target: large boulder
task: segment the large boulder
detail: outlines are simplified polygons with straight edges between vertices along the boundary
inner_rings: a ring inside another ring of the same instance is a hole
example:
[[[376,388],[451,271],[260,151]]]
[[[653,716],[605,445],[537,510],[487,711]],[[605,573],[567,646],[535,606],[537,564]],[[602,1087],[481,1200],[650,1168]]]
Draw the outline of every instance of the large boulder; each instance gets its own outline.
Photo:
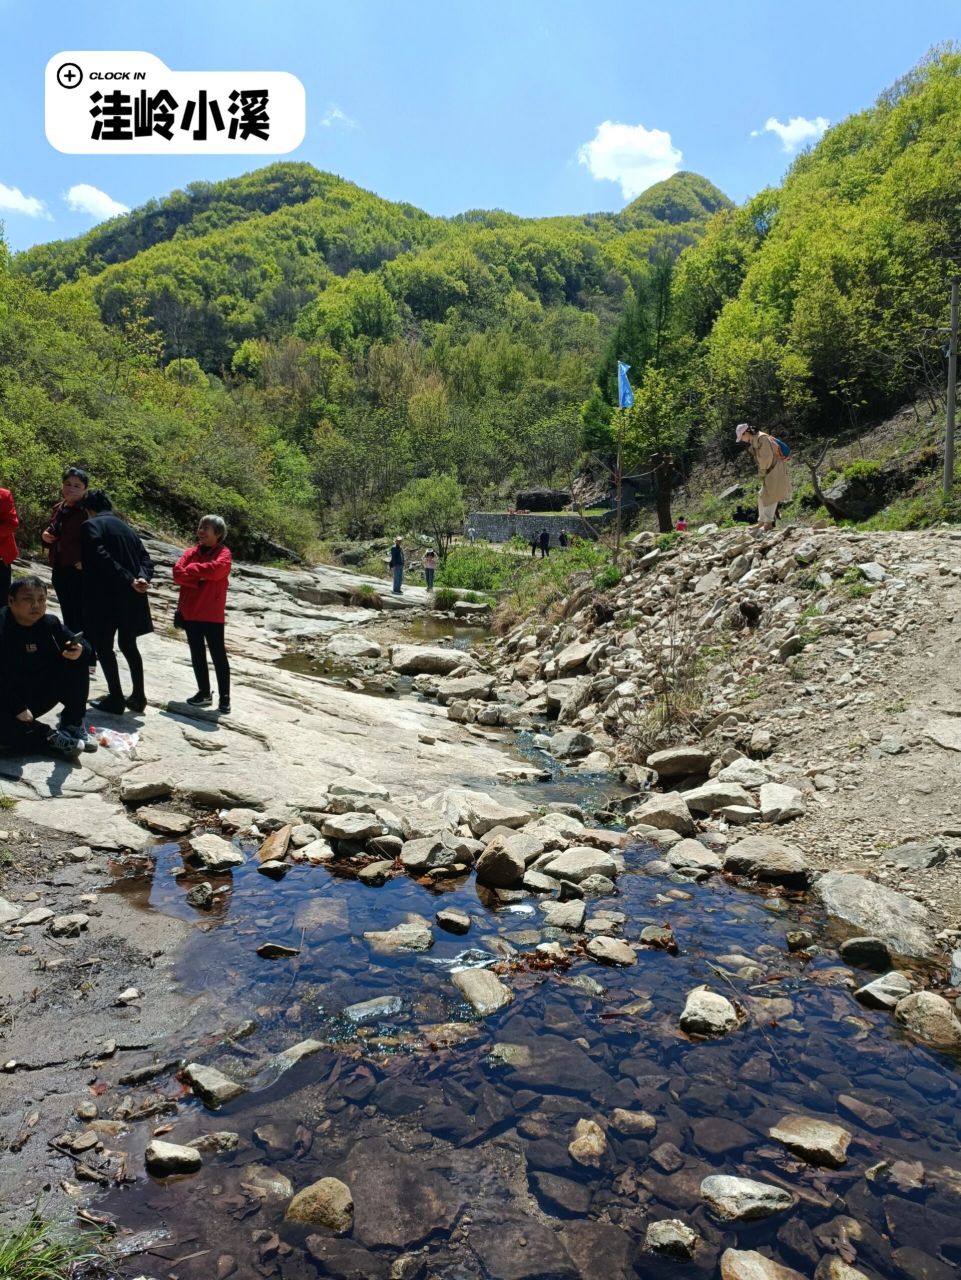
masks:
[[[720,1272],[721,1280],[805,1280],[804,1276],[795,1270],[779,1263],[754,1250],[739,1250],[729,1247],[720,1257]]]
[[[590,642],[574,642],[563,649],[557,656],[556,661],[558,673],[563,677],[585,667],[595,651],[596,645]]]
[[[804,815],[805,809],[802,793],[798,789],[778,783],[766,783],[760,787],[760,803],[762,820],[766,822],[783,823]]]
[[[497,836],[489,842],[486,848],[477,860],[476,869],[477,883],[493,888],[508,888],[518,884],[523,877],[526,867],[525,859],[521,853],[513,851],[503,837]]]
[[[809,882],[810,876],[808,865],[801,851],[770,836],[759,835],[746,837],[729,847],[724,856],[724,869],[734,874],[753,877],[763,882],[774,883],[793,888],[806,888]]]
[[[856,926],[859,932],[880,938],[897,954],[919,958],[931,958],[937,953],[927,908],[905,895],[855,874],[829,871],[818,878],[815,887],[828,914]]]
[[[345,632],[334,635],[328,642],[327,649],[332,656],[349,660],[356,659],[380,658],[382,654],[381,646],[369,638],[353,633]]]
[[[660,778],[681,778],[708,773],[713,757],[711,752],[699,747],[691,746],[681,746],[658,751],[647,757],[647,766],[656,771]]]
[[[516,829],[527,824],[532,816],[529,810],[500,803],[488,794],[466,788],[451,788],[432,797],[426,802],[429,808],[439,811],[451,826],[468,825],[474,837],[480,837],[497,825]]]
[[[680,1016],[680,1025],[683,1031],[695,1034],[717,1036],[722,1035],[736,1028],[739,1020],[736,1010],[728,999],[701,986],[693,990],[688,994],[685,1006]]]
[[[751,806],[751,797],[741,784],[723,782],[714,780],[692,790],[681,793],[682,797],[691,812],[706,814],[713,814],[716,810],[729,806]]]
[[[437,684],[437,699],[443,706],[455,701],[467,701],[474,699],[485,701],[489,700],[495,683],[495,677],[479,671],[463,676],[450,676],[440,679]]]
[[[531,489],[518,492],[516,496],[516,509],[521,511],[538,512],[558,512],[569,506],[572,501],[572,493],[568,490],[561,490],[542,487],[536,487]]]
[[[642,805],[628,813],[629,823],[636,825],[643,825],[664,830],[672,830],[683,836],[693,835],[695,828],[695,823],[685,799],[677,793],[669,792],[662,795],[653,796]]]
[[[709,871],[721,870],[722,864],[719,856],[695,839],[685,838],[674,844],[664,857],[668,865],[680,869],[695,869]]]
[[[717,1217],[726,1222],[746,1222],[764,1218],[792,1207],[794,1200],[793,1196],[783,1188],[744,1178],[722,1175],[710,1175],[701,1182],[701,1194]]]
[[[448,675],[457,668],[475,664],[475,660],[459,649],[438,646],[394,645],[390,651],[391,663],[394,670],[401,674],[413,675],[424,674]]]
[[[955,1049],[961,1047],[961,1024],[955,1014],[951,1004],[943,997],[929,991],[921,991],[904,997],[895,1007],[895,1016],[915,1038],[934,1045]]]
[[[618,872],[618,868],[611,854],[589,846],[575,846],[552,857],[539,868],[545,874],[557,880],[568,880],[578,883],[590,876],[598,874],[613,880]]]

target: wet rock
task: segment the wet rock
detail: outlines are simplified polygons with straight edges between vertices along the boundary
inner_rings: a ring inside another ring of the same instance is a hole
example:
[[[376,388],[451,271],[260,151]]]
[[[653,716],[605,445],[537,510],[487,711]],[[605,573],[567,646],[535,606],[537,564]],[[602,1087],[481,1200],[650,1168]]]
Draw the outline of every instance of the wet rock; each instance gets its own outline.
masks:
[[[780,824],[803,816],[805,811],[803,795],[797,788],[775,783],[767,783],[760,787],[760,807],[763,821]]]
[[[570,759],[588,755],[593,747],[593,739],[587,734],[578,730],[564,730],[550,737],[549,751],[556,759]]]
[[[961,1047],[961,1023],[956,1016],[952,1005],[943,997],[929,991],[922,991],[904,997],[897,1004],[894,1011],[896,1019],[903,1024],[911,1035],[920,1040],[934,1045],[953,1048]]]
[[[648,1136],[656,1131],[657,1121],[655,1117],[644,1111],[634,1111],[621,1108],[614,1108],[609,1118],[610,1127],[623,1136],[633,1137]]]
[[[269,941],[260,945],[256,949],[256,954],[263,959],[275,959],[290,958],[300,954],[300,948]]]
[[[32,909],[17,919],[16,923],[18,927],[23,928],[34,927],[46,924],[54,918],[54,911],[45,907],[38,907]]]
[[[683,746],[658,751],[647,757],[647,766],[656,771],[661,778],[685,778],[708,773],[712,762],[712,753],[697,746]]]
[[[240,1135],[232,1131],[214,1131],[203,1135],[190,1141],[185,1145],[196,1148],[202,1154],[215,1155],[237,1150],[240,1145]]]
[[[285,858],[292,839],[293,828],[292,824],[287,823],[270,833],[263,841],[257,851],[257,857],[259,862],[281,861]],[[301,848],[309,844],[321,834],[314,828],[308,828],[312,833],[307,839],[299,841],[296,847]]]
[[[810,874],[806,860],[798,848],[766,835],[744,837],[725,851],[723,869],[734,874],[752,877],[766,883],[773,883],[795,888],[804,888],[808,885]]]
[[[395,645],[390,650],[391,665],[396,672],[407,675],[428,674],[447,675],[466,664],[473,664],[474,659],[459,649],[437,646]]]
[[[729,1247],[721,1256],[720,1263],[721,1280],[807,1280],[802,1274],[769,1258],[755,1250],[738,1250]]]
[[[322,838],[313,841],[306,845],[291,851],[289,855],[291,861],[304,862],[313,865],[319,865],[334,859],[334,851],[328,841]]]
[[[523,856],[510,848],[502,837],[496,837],[488,843],[484,851],[477,860],[476,873],[478,883],[494,888],[507,888],[519,884],[525,874],[526,866]]]
[[[462,970],[451,975],[451,979],[464,998],[479,1015],[488,1016],[512,1001],[513,995],[510,989],[488,970],[476,968]]]
[[[587,1215],[592,1199],[592,1191],[590,1187],[544,1171],[533,1171],[530,1177],[531,1183],[536,1193],[549,1210],[567,1215]]]
[[[460,935],[466,934],[471,928],[471,917],[466,913],[454,908],[445,908],[438,911],[435,916],[435,921],[440,928],[449,933]]]
[[[576,1274],[581,1277],[598,1275],[600,1263],[604,1280],[636,1280],[639,1274],[634,1261],[635,1249],[631,1238],[623,1229],[606,1223],[594,1221],[573,1221],[563,1227],[560,1238],[575,1267]]]
[[[601,935],[593,938],[587,943],[586,949],[589,955],[601,963],[616,966],[628,966],[636,964],[636,955],[632,947],[624,941],[608,936]]]
[[[350,812],[338,815],[332,815],[324,819],[321,832],[325,838],[341,841],[363,841],[385,834],[385,827],[375,815],[357,812]]]
[[[721,870],[722,864],[720,857],[697,840],[686,837],[673,845],[666,855],[666,860],[669,865],[680,869],[693,868],[709,871]]]
[[[579,1164],[599,1168],[607,1151],[607,1142],[605,1132],[595,1120],[583,1118],[576,1123],[572,1140],[568,1146],[568,1151],[572,1159]]]
[[[846,921],[869,935],[879,937],[897,954],[920,958],[929,958],[935,955],[936,949],[927,908],[905,895],[855,874],[840,872],[829,872],[818,877],[815,887],[829,915]]]
[[[485,1275],[491,1280],[575,1280],[581,1273],[576,1269],[557,1234],[547,1226],[529,1216],[514,1218],[500,1216],[494,1220],[474,1224],[471,1231],[471,1246],[480,1259]]]
[[[794,930],[787,933],[785,937],[789,951],[794,953],[808,949],[815,944],[816,940],[815,934],[809,930]]]
[[[387,1280],[390,1275],[388,1261],[350,1240],[330,1236],[310,1235],[305,1241],[307,1253],[317,1265],[321,1275],[335,1277],[339,1280]]]
[[[418,875],[436,868],[454,865],[458,860],[463,861],[453,844],[447,837],[447,833],[417,838],[404,842],[400,852],[400,857],[405,870],[414,875]]]
[[[285,1214],[285,1221],[305,1226],[325,1228],[339,1235],[350,1231],[354,1216],[354,1204],[351,1189],[337,1178],[325,1177],[298,1192],[288,1205]]]
[[[201,1152],[193,1146],[182,1146],[153,1139],[145,1149],[145,1166],[148,1173],[158,1177],[196,1173],[201,1167],[203,1162]]]
[[[552,902],[541,905],[541,909],[544,913],[545,923],[550,927],[563,929],[574,932],[582,930],[584,923],[586,909],[583,900],[573,900],[566,902]]]
[[[557,880],[569,880],[575,884],[591,875],[601,875],[613,880],[617,873],[617,867],[612,855],[587,845],[570,847],[566,852],[557,854],[539,868],[543,873]]]
[[[699,1235],[679,1219],[665,1219],[651,1224],[647,1228],[644,1244],[646,1249],[657,1254],[680,1261],[688,1260],[693,1257],[700,1242]]]
[[[665,1174],[673,1174],[683,1168],[685,1162],[684,1155],[676,1145],[665,1141],[650,1152],[649,1160]]]
[[[426,951],[432,947],[434,940],[429,920],[413,913],[409,919],[385,931],[365,931],[362,937],[376,946],[392,950],[407,950],[417,952]]]
[[[865,1273],[850,1265],[837,1256],[824,1256],[817,1265],[814,1275],[814,1280],[870,1280]]]
[[[893,1259],[900,1272],[914,1280],[956,1280],[958,1268],[943,1263],[924,1251],[914,1247],[907,1246],[893,1249]]]
[[[719,1116],[712,1116],[697,1119],[692,1122],[692,1132],[695,1144],[699,1150],[713,1156],[723,1155],[742,1150],[755,1142],[755,1136],[738,1123]]]
[[[289,864],[284,861],[272,860],[258,864],[257,872],[268,878],[277,881],[282,880],[291,868]]]
[[[243,1170],[241,1184],[252,1189],[262,1199],[271,1205],[289,1201],[293,1195],[293,1185],[288,1177],[275,1169],[264,1165],[255,1164],[246,1166]]]
[[[702,986],[695,989],[688,994],[685,1006],[680,1016],[680,1026],[685,1032],[702,1035],[720,1036],[736,1028],[739,1020],[736,1010],[728,999]]]
[[[730,806],[740,806],[751,807],[751,796],[742,786],[735,783],[726,783],[715,780],[695,789],[683,793],[683,799],[692,813],[712,814],[719,809]]]
[[[850,1133],[841,1127],[823,1120],[799,1115],[789,1115],[784,1117],[768,1130],[769,1136],[812,1164],[836,1169],[846,1163],[846,1151],[851,1139]]]
[[[670,792],[653,797],[627,815],[631,825],[645,825],[659,829],[671,830],[683,836],[692,835],[695,830],[695,824],[686,800],[676,793]]]
[[[193,886],[187,891],[185,898],[186,904],[200,910],[211,910],[214,900],[214,892],[212,884],[207,880]]]
[[[246,1092],[245,1088],[231,1079],[215,1068],[197,1063],[190,1063],[183,1069],[182,1078],[208,1108],[215,1109],[240,1096]]]
[[[378,1021],[384,1018],[393,1016],[399,1013],[402,1007],[402,999],[398,996],[382,996],[348,1006],[344,1011],[345,1016],[357,1025],[361,1024]]]
[[[609,896],[615,892],[615,882],[607,876],[593,873],[579,882],[578,887],[585,896]],[[528,877],[525,876],[525,884]]]
[[[52,918],[49,925],[49,932],[56,937],[77,937],[88,928],[91,919],[83,913],[75,913]]]
[[[854,937],[842,942],[839,949],[841,957],[847,963],[855,966],[884,971],[890,968],[891,958],[888,948],[882,939],[870,937]]]
[[[948,848],[939,838],[926,841],[905,843],[887,852],[886,858],[898,866],[912,870],[923,870],[939,865],[945,861],[948,855]]]
[[[355,1205],[353,1239],[368,1248],[410,1249],[436,1233],[449,1234],[465,1206],[466,1194],[433,1169],[429,1158],[421,1152],[412,1157],[397,1150],[381,1138],[363,1138],[355,1143],[344,1163],[346,1181],[352,1190]]]
[[[711,1175],[704,1179],[700,1186],[700,1193],[721,1221],[738,1222],[753,1221],[790,1208],[794,1203],[794,1197],[782,1188],[749,1179],[724,1175]]]
[[[855,998],[866,1007],[887,1010],[892,1010],[904,998],[911,993],[911,984],[906,974],[895,970],[883,975],[855,991]]]
[[[838,1107],[851,1115],[867,1128],[877,1131],[893,1128],[896,1123],[895,1117],[888,1111],[881,1107],[870,1104],[849,1094],[840,1093],[837,1099]]]
[[[378,860],[363,867],[358,874],[358,880],[362,883],[372,887],[381,887],[390,877],[394,865],[392,861]]]
[[[193,838],[188,842],[194,859],[206,870],[213,872],[225,871],[245,864],[246,858],[242,851],[230,842],[215,834],[207,833]]]

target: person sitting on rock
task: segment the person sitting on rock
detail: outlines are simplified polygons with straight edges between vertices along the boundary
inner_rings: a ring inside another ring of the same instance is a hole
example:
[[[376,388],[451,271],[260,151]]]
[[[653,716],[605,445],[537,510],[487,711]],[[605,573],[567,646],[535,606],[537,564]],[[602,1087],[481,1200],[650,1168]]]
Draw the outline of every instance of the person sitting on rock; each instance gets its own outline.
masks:
[[[110,499],[102,489],[90,489],[81,501],[88,516],[83,528],[82,555],[84,621],[108,685],[108,695],[91,703],[97,710],[120,715],[127,707],[140,713],[146,709],[143,662],[137,646],[137,638],[153,630],[147,593],[155,569],[141,539],[127,523],[114,513]],[[129,698],[124,698],[114,646],[115,637],[130,670],[133,688]]]
[[[186,700],[189,705],[205,707],[212,703],[207,653],[209,649],[217,680],[220,713],[230,714],[230,669],[225,647],[225,606],[232,561],[231,552],[224,544],[227,533],[226,523],[221,516],[212,514],[203,517],[198,523],[197,544],[185,551],[173,568],[173,578],[180,588],[178,607],[188,642],[193,670],[197,681],[197,692]]]
[[[38,752],[77,757],[89,744],[83,722],[89,687],[90,648],[80,635],[68,630],[55,615],[47,612],[47,588],[41,579],[32,575],[12,581],[7,606],[0,611],[0,745],[24,754]],[[62,705],[58,728],[52,728],[37,718]]]

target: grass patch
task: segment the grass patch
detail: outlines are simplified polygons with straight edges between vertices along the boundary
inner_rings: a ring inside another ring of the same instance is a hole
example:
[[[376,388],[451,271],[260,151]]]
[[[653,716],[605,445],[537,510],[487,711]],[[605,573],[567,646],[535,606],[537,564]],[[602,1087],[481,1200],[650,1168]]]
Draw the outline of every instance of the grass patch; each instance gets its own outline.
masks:
[[[433,592],[433,602],[435,609],[442,611],[448,611],[452,610],[458,598],[456,591],[450,588],[441,587]]]
[[[594,585],[601,591],[607,591],[617,586],[620,582],[623,576],[620,570],[615,565],[610,565],[601,571],[594,579]]]
[[[496,591],[507,585],[516,566],[517,558],[510,554],[506,555],[488,545],[462,544],[451,549],[438,571],[438,580],[442,586],[469,590],[477,592]]]
[[[0,793],[0,811],[8,811],[13,810],[17,802],[16,798]]]
[[[51,1239],[51,1225],[35,1213],[23,1225],[10,1231],[0,1233],[0,1280],[69,1280],[77,1274],[77,1268],[83,1263],[92,1263],[102,1259],[101,1251],[87,1240],[75,1235],[65,1240]]]
[[[672,548],[679,540],[681,535],[676,531],[671,531],[660,534],[656,539],[655,544],[660,551],[665,552]]]
[[[350,588],[351,601],[355,606],[377,610],[383,610],[383,602],[381,597],[374,586],[368,583],[361,583]]]

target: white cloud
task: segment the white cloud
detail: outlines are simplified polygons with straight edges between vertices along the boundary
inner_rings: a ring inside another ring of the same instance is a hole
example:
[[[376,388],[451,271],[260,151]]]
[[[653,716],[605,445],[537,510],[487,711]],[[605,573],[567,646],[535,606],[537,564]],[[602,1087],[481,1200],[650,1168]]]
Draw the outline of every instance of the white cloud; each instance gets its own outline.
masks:
[[[23,214],[30,217],[37,217],[52,220],[52,216],[45,207],[44,202],[34,197],[25,196],[19,188],[9,187],[0,182],[0,210]]]
[[[98,220],[110,218],[130,211],[128,206],[116,201],[104,192],[88,184],[78,184],[71,187],[64,197],[70,209],[75,212],[84,213]]]
[[[358,123],[344,112],[335,104],[331,104],[320,121],[322,127],[332,127],[336,125],[342,127],[349,129],[355,129],[359,127]]]
[[[788,153],[795,151],[803,144],[818,140],[829,127],[830,121],[821,115],[812,120],[801,116],[795,116],[785,123],[772,116],[766,122],[762,130],[752,130],[751,137],[759,137],[765,132],[774,133],[781,139],[783,150]]]
[[[668,178],[681,168],[682,152],[673,145],[669,132],[655,129],[649,130],[642,125],[628,125],[605,120],[597,128],[594,138],[580,147],[578,153],[579,162],[586,165],[594,178],[619,182],[625,199],[632,200],[653,184]]]

